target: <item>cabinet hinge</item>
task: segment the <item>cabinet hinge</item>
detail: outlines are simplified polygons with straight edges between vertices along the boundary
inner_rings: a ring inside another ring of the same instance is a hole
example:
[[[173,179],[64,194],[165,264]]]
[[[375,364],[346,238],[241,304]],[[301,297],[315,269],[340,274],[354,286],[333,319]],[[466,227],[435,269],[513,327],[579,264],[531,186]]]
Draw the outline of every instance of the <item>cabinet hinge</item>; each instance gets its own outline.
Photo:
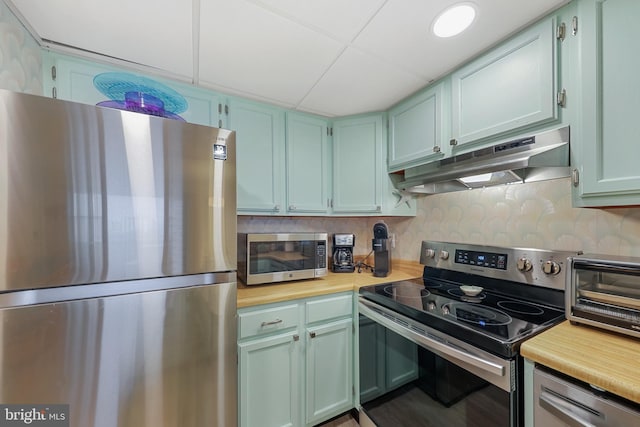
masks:
[[[222,114],[222,105],[220,102],[218,105],[218,113],[221,114]]]
[[[333,136],[333,128],[327,127],[327,136]]]
[[[355,396],[355,386],[352,386],[352,396]]]
[[[578,169],[573,169],[572,172],[572,182],[573,186],[577,188],[579,186],[580,178]]]
[[[52,66],[51,69],[51,74],[52,80],[54,80],[55,82],[57,75],[57,71],[56,66]]]
[[[563,89],[557,93],[557,105],[559,105],[561,107],[565,107],[566,105],[566,91],[567,90]]]
[[[57,91],[56,87],[53,87],[52,90],[52,98],[56,99],[57,97]]]
[[[566,34],[566,25],[563,21],[562,23],[560,23],[556,29],[556,39],[563,41],[564,41]]]
[[[229,109],[228,105],[225,104],[225,115],[228,115],[229,113]]]
[[[577,16],[573,16],[572,21],[572,35],[577,35],[578,29],[578,18]]]

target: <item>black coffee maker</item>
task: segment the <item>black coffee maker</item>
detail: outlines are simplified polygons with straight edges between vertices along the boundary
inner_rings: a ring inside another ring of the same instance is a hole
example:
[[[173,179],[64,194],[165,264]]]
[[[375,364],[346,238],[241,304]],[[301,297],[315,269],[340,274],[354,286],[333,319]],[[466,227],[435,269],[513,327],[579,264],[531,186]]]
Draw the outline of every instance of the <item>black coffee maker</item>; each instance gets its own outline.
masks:
[[[355,265],[353,257],[353,253],[355,242],[355,234],[334,234],[333,239],[332,272],[354,272],[355,269]]]
[[[391,252],[388,229],[386,224],[382,223],[376,223],[373,228],[373,233],[372,246],[374,254],[374,270],[373,275],[376,277],[386,277],[391,271]]]

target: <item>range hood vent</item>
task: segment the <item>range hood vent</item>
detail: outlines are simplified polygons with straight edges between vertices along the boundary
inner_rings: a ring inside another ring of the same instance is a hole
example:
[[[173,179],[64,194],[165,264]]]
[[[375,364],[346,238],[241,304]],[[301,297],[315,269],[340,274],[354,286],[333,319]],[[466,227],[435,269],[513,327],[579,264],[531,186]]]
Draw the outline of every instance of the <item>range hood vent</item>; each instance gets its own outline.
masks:
[[[505,142],[486,148],[458,155],[425,165],[405,170],[402,178],[392,175],[397,189],[404,193],[425,194],[435,194],[510,183],[539,181],[570,176],[569,126],[527,137]]]

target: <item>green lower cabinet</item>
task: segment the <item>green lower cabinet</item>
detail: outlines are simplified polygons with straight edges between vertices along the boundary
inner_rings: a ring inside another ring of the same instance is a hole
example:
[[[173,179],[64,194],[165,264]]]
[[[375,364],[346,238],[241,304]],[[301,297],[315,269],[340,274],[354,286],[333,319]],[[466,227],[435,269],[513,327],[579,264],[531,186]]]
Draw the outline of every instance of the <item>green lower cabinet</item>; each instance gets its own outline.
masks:
[[[418,346],[414,343],[364,316],[359,319],[359,353],[367,357],[359,357],[360,397],[360,403],[362,404],[417,379],[419,374],[418,355]]]
[[[353,322],[351,318],[307,329],[307,338],[306,354],[307,370],[306,393],[307,401],[306,420],[307,424],[313,424],[329,418],[335,415],[346,411],[353,407],[353,394],[352,381],[345,381],[346,378],[352,378],[353,352]]]
[[[353,297],[351,292],[238,309],[238,321],[239,389],[238,393],[239,423],[241,427],[313,426],[353,408],[354,403],[353,372]]]
[[[299,389],[299,379],[301,347],[298,331],[255,340],[239,344],[239,414],[240,426],[244,427],[255,426],[265,426],[282,427],[299,425],[301,400]]]

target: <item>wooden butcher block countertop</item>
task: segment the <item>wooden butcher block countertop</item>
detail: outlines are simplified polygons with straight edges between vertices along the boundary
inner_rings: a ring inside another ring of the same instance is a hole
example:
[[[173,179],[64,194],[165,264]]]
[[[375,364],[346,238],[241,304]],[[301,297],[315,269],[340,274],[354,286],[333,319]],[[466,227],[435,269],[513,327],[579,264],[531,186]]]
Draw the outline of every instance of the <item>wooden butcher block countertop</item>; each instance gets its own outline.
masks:
[[[358,290],[361,286],[370,285],[417,278],[422,276],[423,266],[414,261],[392,260],[392,272],[386,277],[382,278],[374,277],[369,270],[364,270],[360,273],[337,273],[329,272],[327,276],[322,278],[271,284],[246,286],[239,281],[237,293],[237,307],[239,308],[284,301],[340,292]]]
[[[640,339],[626,336],[583,325],[572,325],[568,320],[524,342],[521,347],[521,354],[526,358],[565,374],[640,404]]]

